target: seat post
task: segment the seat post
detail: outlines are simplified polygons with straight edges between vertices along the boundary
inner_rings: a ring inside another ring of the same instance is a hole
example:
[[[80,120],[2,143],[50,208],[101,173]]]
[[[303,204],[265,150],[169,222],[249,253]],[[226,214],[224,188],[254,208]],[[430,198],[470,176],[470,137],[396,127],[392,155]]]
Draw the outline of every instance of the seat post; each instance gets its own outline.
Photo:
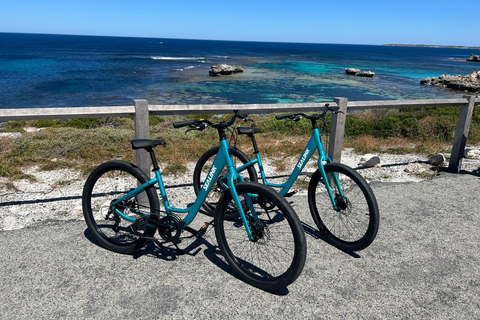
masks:
[[[254,134],[249,134],[247,135],[251,138],[254,149],[254,153],[256,154],[260,153],[259,152],[257,145],[256,140],[254,136]]]
[[[158,162],[157,161],[154,153],[153,148],[146,148],[150,156],[152,163],[153,167],[152,171],[154,171],[154,172],[159,170]]]

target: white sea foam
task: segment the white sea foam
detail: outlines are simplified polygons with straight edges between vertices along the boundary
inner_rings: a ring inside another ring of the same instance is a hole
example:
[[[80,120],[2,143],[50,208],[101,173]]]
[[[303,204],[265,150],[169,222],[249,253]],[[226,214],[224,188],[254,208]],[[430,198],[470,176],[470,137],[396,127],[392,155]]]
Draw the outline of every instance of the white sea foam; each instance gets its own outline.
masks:
[[[196,67],[194,66],[187,66],[187,67],[176,69],[173,70],[179,71],[183,71],[187,69],[192,69]]]
[[[195,60],[193,61],[203,60],[206,58],[202,57],[170,57],[156,56],[152,56],[151,59],[156,60],[166,60],[173,61],[190,60]]]

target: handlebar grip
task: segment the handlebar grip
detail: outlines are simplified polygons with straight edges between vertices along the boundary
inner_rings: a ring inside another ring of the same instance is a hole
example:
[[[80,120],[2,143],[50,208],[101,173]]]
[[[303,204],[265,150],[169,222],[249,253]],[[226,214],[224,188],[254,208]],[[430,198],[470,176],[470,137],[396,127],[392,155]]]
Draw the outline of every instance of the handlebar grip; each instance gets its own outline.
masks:
[[[173,125],[174,128],[179,128],[192,125],[195,124],[195,120],[188,120],[184,121],[174,122]]]
[[[282,115],[277,115],[275,116],[277,120],[282,120],[280,119],[288,118],[293,116],[293,114],[280,114]]]

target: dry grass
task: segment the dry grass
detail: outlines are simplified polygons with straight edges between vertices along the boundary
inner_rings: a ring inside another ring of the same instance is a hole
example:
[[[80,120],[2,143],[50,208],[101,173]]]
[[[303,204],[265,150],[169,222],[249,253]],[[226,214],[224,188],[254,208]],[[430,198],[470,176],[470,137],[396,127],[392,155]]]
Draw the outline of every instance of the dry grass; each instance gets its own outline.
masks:
[[[414,141],[410,139],[400,137],[382,138],[376,138],[370,135],[363,135],[356,137],[347,137],[344,142],[344,147],[354,148],[355,152],[362,154],[363,153],[379,153],[402,154],[414,153],[425,154],[429,156],[444,152],[450,152],[452,145],[436,139],[428,140],[420,140]]]
[[[100,120],[98,124],[79,128],[52,126],[40,131],[28,133],[23,128],[34,124],[28,122],[16,123],[8,123],[11,131],[21,132],[21,136],[16,138],[0,137],[0,176],[10,181],[23,177],[22,168],[37,165],[43,170],[50,170],[58,168],[76,168],[87,174],[98,164],[111,159],[121,159],[135,163],[135,153],[131,148],[130,140],[134,139],[134,130],[131,118]],[[451,149],[449,141],[454,128],[445,126],[439,129],[442,117],[427,116],[418,120],[421,128],[413,138],[397,136],[387,138],[377,137],[367,133],[355,136],[345,136],[344,147],[354,148],[357,153],[421,153],[431,155]],[[172,122],[180,120],[176,118],[163,118],[152,118],[150,134],[152,139],[160,139],[167,142],[167,146],[156,148],[157,159],[165,169],[166,174],[182,174],[185,170],[185,163],[194,162],[208,149],[218,144],[218,136],[216,130],[209,128],[201,132],[193,131],[185,134],[185,129],[173,129]],[[278,170],[282,170],[286,165],[282,159],[290,157],[297,157],[302,152],[310,138],[311,126],[305,119],[297,123],[278,121],[271,116],[255,116],[255,126],[263,128],[265,133],[256,135],[258,146],[263,156],[276,159],[274,164]],[[249,157],[253,157],[253,148],[249,138],[240,135],[236,140],[230,139],[229,143],[244,151]],[[372,112],[355,112],[353,117],[370,122],[377,121],[383,114]],[[471,126],[472,137],[480,137],[480,128]],[[327,151],[328,134],[321,137]],[[239,123],[243,126],[251,124]],[[219,121],[218,117],[212,121]]]

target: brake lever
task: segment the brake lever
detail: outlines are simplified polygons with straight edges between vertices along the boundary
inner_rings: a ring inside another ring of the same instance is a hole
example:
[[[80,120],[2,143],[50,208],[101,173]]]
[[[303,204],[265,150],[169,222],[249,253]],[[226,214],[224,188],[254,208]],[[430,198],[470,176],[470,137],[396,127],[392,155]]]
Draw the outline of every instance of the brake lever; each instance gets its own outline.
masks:
[[[196,127],[193,127],[193,126],[185,131],[185,135],[186,134],[190,131],[195,131],[193,130],[202,131],[206,128],[206,125],[204,124],[199,124],[197,125],[193,125]]]
[[[246,122],[248,121],[255,122],[251,119],[246,118],[248,117],[248,114],[246,114],[238,113],[238,118],[239,116],[242,120],[242,121]]]
[[[301,118],[299,116],[295,116],[291,118],[286,120],[286,122],[291,121],[299,121]]]

